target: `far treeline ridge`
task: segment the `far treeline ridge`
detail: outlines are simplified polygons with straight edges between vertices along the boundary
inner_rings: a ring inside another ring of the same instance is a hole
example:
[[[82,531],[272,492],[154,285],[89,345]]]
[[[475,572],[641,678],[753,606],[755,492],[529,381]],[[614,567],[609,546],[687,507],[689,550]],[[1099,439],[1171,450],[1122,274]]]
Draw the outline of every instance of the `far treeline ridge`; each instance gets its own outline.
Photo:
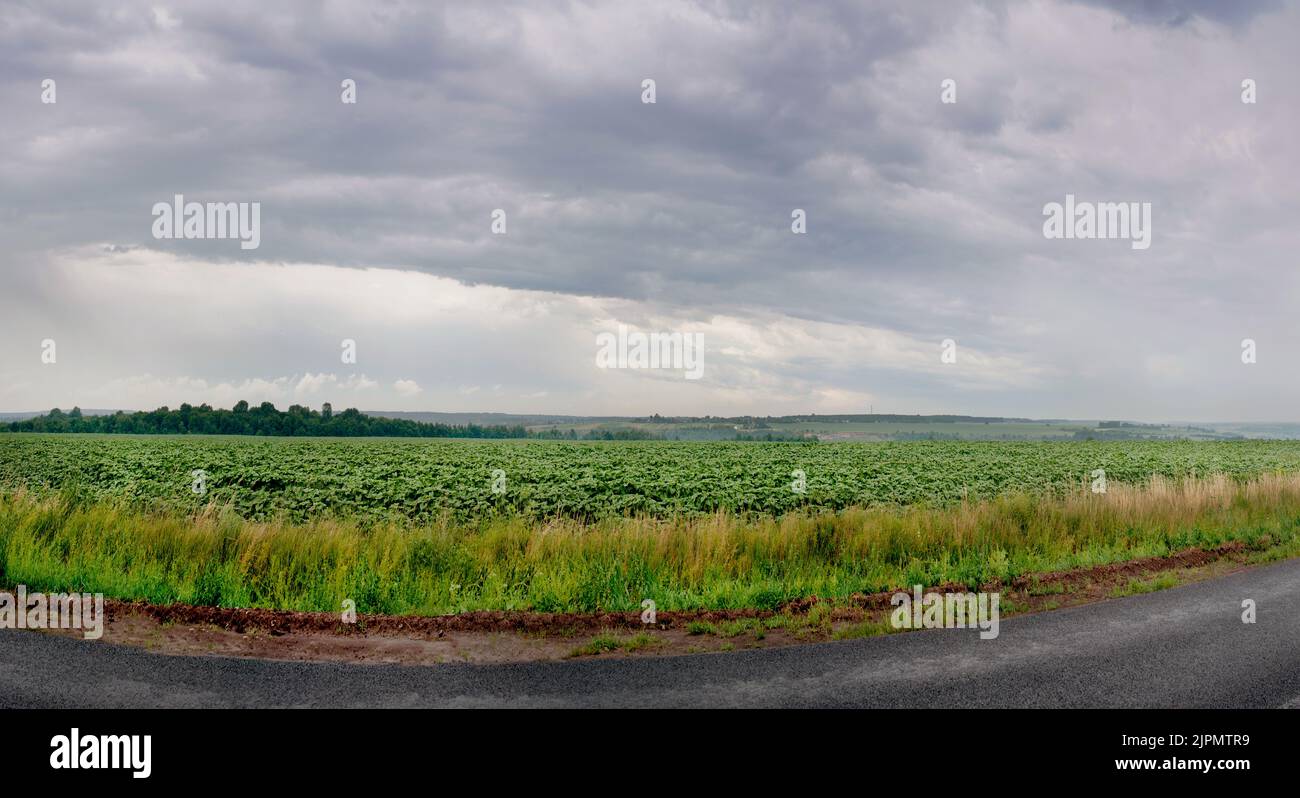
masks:
[[[164,406],[152,411],[124,412],[100,415],[83,415],[78,407],[66,412],[56,408],[44,415],[0,426],[14,432],[79,433],[259,435],[270,436],[477,438],[550,438],[579,439],[576,431],[549,430],[535,433],[521,424],[488,426],[475,424],[453,425],[365,415],[353,407],[335,414],[328,402],[318,411],[296,404],[281,412],[269,401],[254,407],[241,400],[230,409],[215,409],[206,403],[196,407],[186,403],[174,410]],[[585,439],[623,439],[654,438],[652,434],[638,430],[592,431],[581,437]]]
[[[483,425],[474,423],[452,424],[368,415],[352,407],[335,414],[328,402],[318,411],[296,404],[281,412],[269,401],[254,407],[241,400],[230,409],[215,409],[206,403],[196,407],[184,402],[176,410],[164,406],[152,411],[124,412],[85,415],[77,406],[66,412],[56,408],[44,415],[0,424],[0,431],[43,433],[251,435],[258,436],[389,437],[586,440],[664,440],[667,436],[637,427],[584,430],[553,428],[533,431],[522,424]],[[770,440],[787,436],[769,434],[765,436],[736,434],[736,440]],[[789,436],[796,440],[816,440],[800,436]]]

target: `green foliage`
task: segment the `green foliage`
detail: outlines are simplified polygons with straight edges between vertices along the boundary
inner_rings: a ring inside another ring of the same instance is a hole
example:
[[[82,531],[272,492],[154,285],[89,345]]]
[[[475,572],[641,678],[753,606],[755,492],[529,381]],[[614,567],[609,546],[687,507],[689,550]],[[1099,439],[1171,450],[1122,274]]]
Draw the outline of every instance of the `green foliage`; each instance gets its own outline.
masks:
[[[970,585],[1241,541],[1256,552],[1292,551],[1300,524],[1300,478],[1300,441],[1189,442],[800,444],[796,443],[493,441],[26,435],[0,434],[0,579],[38,589],[81,589],[148,601],[335,611],[350,597],[362,612],[439,613],[508,609],[562,612],[607,610],[634,611],[649,597],[661,608],[777,608],[794,597],[833,597],[948,581]],[[1095,468],[1105,468],[1112,492],[1092,495],[1086,487]],[[797,494],[790,485],[796,468],[807,473],[807,492]],[[195,469],[207,473],[205,493],[191,493]],[[492,492],[497,468],[507,473],[503,493]],[[1145,488],[1133,487],[1154,476],[1174,479]],[[1190,474],[1227,477],[1177,482]]]
[[[1167,589],[1177,586],[1179,582],[1177,577],[1172,574],[1164,574],[1148,580],[1131,579],[1127,585],[1116,587],[1111,593],[1111,597],[1121,597],[1149,593]]]
[[[531,436],[523,425],[500,426],[450,425],[364,415],[353,407],[335,415],[328,402],[319,412],[296,404],[280,412],[268,401],[253,409],[242,399],[231,410],[215,409],[206,404],[195,407],[184,403],[175,411],[164,406],[149,412],[126,413],[122,411],[109,415],[83,416],[78,407],[66,414],[57,408],[45,415],[0,426],[14,432],[157,434],[211,434],[277,436],[474,438],[526,438]]]
[[[1104,468],[1110,483],[1142,483],[1154,475],[1171,478],[1222,473],[1237,481],[1260,473],[1300,473],[1300,441],[966,442],[848,443],[827,444],[635,441],[621,442],[302,439],[241,437],[56,436],[0,434],[0,486],[73,491],[87,499],[120,498],[146,506],[193,511],[211,504],[229,508],[246,519],[345,517],[367,522],[429,523],[445,516],[467,523],[516,516],[530,519],[641,516],[668,519],[718,513],[780,515],[795,511],[836,511],[855,506],[945,506],[1018,493],[1021,506],[1007,508],[1011,519],[1025,529],[1030,496],[1079,490],[1094,469]],[[895,563],[915,553],[912,541],[901,535],[881,540]],[[807,541],[818,555],[829,555],[836,541],[824,533]],[[206,472],[205,493],[191,493],[193,470]],[[792,491],[793,470],[806,472],[807,492]],[[504,492],[492,492],[494,469],[505,471]],[[1014,564],[998,561],[995,571]]]

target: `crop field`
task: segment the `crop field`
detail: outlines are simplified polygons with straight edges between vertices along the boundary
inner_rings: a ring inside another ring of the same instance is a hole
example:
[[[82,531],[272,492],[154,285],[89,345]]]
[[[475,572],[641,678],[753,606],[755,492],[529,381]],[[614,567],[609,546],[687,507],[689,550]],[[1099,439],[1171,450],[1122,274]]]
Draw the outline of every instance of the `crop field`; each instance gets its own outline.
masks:
[[[0,434],[0,582],[47,590],[80,590],[147,602],[333,611],[352,599],[360,612],[440,614],[482,610],[565,612],[634,611],[649,597],[662,608],[769,608],[804,596],[840,597],[913,585],[996,580],[1235,543],[1263,556],[1295,556],[1300,540],[1300,442],[1074,442],[752,443],[500,441]],[[1104,468],[1109,489],[1100,495],[1091,490],[1093,471]]]
[[[1102,468],[1109,483],[1140,483],[1155,475],[1175,479],[1223,474],[1237,481],[1260,474],[1300,473],[1300,441],[1236,441],[791,443],[482,441],[390,439],[303,439],[195,436],[76,436],[0,434],[0,487],[72,491],[85,496],[184,510],[213,505],[231,508],[244,519],[302,521],[320,517],[424,523],[445,517],[463,523],[511,515],[536,520],[558,517],[583,520],[628,516],[671,518],[718,513],[779,515],[796,510],[839,510],[856,506],[943,505],[1019,492],[1052,493],[1091,484],[1093,471]],[[196,492],[195,471],[202,471],[201,491]]]

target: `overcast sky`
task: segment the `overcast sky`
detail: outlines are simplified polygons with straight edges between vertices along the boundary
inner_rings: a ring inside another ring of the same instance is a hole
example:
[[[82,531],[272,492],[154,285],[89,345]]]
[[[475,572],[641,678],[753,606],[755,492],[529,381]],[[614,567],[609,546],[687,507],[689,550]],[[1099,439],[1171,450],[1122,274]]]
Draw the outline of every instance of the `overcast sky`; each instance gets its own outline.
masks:
[[[1042,417],[1300,421],[1300,55],[1300,7],[1288,2],[728,3],[302,3],[226,0],[214,4],[6,2],[0,23],[0,410],[274,401],[381,409],[601,414],[962,413]],[[156,240],[152,207],[178,194],[197,202],[260,202],[260,247],[242,250],[237,240]],[[1070,194],[1081,201],[1151,203],[1151,247],[1137,251],[1128,240],[1045,239],[1043,207]],[[597,334],[629,330],[704,335],[704,377],[688,381],[681,370],[597,369]],[[506,234],[492,234],[493,210],[506,211]],[[342,340],[356,341],[356,363],[342,363]],[[807,233],[792,232],[792,210],[805,210]],[[1255,340],[1257,363],[1242,363],[1244,338]],[[356,103],[341,101],[343,80],[355,80]],[[1242,102],[1243,80],[1255,80],[1256,103]],[[955,341],[956,363],[942,362],[943,340]],[[942,84],[955,81],[956,103],[941,102]],[[643,80],[655,80],[655,103],[643,102]],[[54,80],[55,103],[43,102],[43,80]]]

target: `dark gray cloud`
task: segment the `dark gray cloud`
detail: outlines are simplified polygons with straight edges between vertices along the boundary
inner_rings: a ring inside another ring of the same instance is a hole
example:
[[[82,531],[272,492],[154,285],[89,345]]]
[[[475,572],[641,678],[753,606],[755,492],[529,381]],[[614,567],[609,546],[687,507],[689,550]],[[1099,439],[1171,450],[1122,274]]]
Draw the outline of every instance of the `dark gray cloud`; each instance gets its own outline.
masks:
[[[1235,26],[1243,25],[1257,16],[1278,10],[1284,4],[1279,0],[1241,0],[1237,2],[1222,2],[1218,0],[1075,0],[1088,4],[1112,10],[1131,20],[1142,23],[1175,27],[1187,24],[1198,17],[1215,22]]]
[[[18,3],[0,17],[0,102],[9,112],[0,133],[0,227],[9,353],[21,353],[44,319],[90,341],[106,339],[91,321],[173,323],[174,315],[138,307],[166,297],[105,284],[122,311],[87,311],[64,282],[82,273],[65,258],[107,244],[211,264],[186,278],[215,281],[194,303],[227,291],[242,265],[310,264],[407,270],[478,286],[554,294],[575,326],[610,313],[764,326],[777,319],[902,335],[891,353],[954,336],[990,365],[977,396],[923,363],[877,362],[837,348],[834,363],[804,351],[764,354],[771,376],[739,355],[725,381],[740,391],[783,373],[803,390],[882,396],[925,408],[1049,415],[1195,416],[1185,386],[1230,372],[1197,364],[1251,333],[1289,347],[1296,193],[1295,5],[1276,3],[841,3],[776,6],[741,3],[270,4]],[[188,331],[131,339],[134,355],[108,360],[88,381],[160,372],[226,380],[330,371],[311,354],[339,336],[330,314],[302,300],[283,324],[260,327],[281,343],[253,354],[238,330],[216,344]],[[1123,242],[1044,241],[1041,208],[1069,193],[1095,201],[1151,201],[1157,226],[1152,250],[1136,254]],[[194,201],[261,201],[262,245],[252,252],[222,241],[154,241],[149,208],[179,192]],[[380,382],[433,374],[417,347],[392,332]],[[587,402],[583,378],[553,367],[511,390]],[[466,385],[501,382],[520,365],[497,348],[464,366]],[[1270,415],[1224,394],[1203,406]],[[58,104],[39,104],[41,79],[57,79]],[[338,102],[343,78],[358,81],[358,104]],[[507,211],[509,235],[490,235],[490,213]],[[1256,79],[1261,102],[1241,104],[1240,82]],[[808,212],[808,235],[790,233],[792,209]],[[956,80],[958,103],[940,103],[942,80]],[[657,81],[657,103],[640,102],[642,79]],[[1043,382],[994,390],[1022,371]],[[138,266],[157,280],[186,267]],[[35,388],[0,402],[44,401]],[[185,366],[196,346],[208,367]],[[40,384],[23,368],[14,383]]]

